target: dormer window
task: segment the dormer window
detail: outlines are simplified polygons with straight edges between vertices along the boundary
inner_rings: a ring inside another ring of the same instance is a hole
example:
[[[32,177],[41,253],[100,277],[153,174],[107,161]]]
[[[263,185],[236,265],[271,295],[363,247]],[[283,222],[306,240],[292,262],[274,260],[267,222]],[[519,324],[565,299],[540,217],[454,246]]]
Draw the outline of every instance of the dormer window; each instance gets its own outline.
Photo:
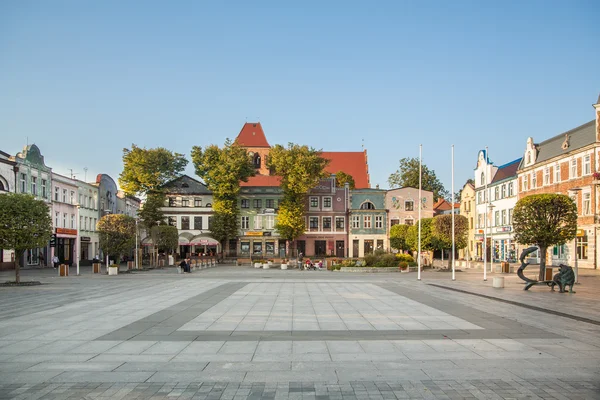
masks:
[[[185,183],[182,183],[181,187],[183,188],[187,188],[189,187],[188,183],[184,182]]]
[[[362,204],[361,203],[360,209],[363,210],[374,210],[375,208],[375,207],[372,202],[367,201]]]

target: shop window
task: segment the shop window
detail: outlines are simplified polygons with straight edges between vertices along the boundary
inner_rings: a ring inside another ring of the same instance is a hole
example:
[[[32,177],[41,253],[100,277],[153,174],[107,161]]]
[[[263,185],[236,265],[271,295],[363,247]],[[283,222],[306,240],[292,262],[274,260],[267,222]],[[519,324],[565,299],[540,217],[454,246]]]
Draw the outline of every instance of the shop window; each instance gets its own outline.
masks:
[[[262,254],[263,249],[262,246],[262,242],[253,242],[253,254]]]
[[[240,242],[240,253],[243,255],[249,255],[250,253],[250,242],[248,241],[244,241]]]
[[[274,255],[275,253],[275,242],[273,241],[269,241],[265,242],[265,251],[266,255]]]
[[[373,253],[374,249],[374,241],[372,240],[364,240],[363,246],[364,248],[364,255],[371,254]]]

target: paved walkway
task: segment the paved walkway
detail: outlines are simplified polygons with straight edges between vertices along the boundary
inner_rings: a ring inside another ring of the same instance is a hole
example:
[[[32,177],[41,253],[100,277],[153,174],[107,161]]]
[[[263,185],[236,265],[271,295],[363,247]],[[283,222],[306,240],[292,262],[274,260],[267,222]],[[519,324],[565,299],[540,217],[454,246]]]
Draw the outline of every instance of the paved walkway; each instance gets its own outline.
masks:
[[[600,276],[582,273],[576,294],[552,293],[548,287],[535,287],[526,292],[516,276],[505,276],[505,289],[492,289],[492,273],[484,283],[481,271],[457,273],[453,282],[450,273],[426,271],[418,282],[415,274],[365,274],[322,271],[264,270],[245,267],[222,266],[179,276],[173,268],[112,276],[94,275],[85,266],[78,277],[59,278],[53,269],[22,271],[22,280],[40,280],[41,286],[0,288],[0,398],[192,399],[300,398],[321,399],[513,399],[600,399],[600,316],[598,307]],[[12,271],[0,272],[0,282],[15,278]]]

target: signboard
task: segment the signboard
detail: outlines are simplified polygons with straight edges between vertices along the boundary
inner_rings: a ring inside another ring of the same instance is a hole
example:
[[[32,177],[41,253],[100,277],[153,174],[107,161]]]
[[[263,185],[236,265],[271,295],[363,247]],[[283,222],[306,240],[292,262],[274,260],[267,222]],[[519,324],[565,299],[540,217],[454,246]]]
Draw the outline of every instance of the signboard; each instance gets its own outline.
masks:
[[[496,232],[510,232],[512,228],[509,226],[505,226],[503,227],[498,227],[496,228]]]
[[[263,232],[263,236],[272,236],[272,232],[268,231],[264,231],[266,232]]]
[[[56,245],[56,234],[52,234],[51,236],[50,243],[50,247],[55,247]]]
[[[77,235],[77,230],[75,229],[60,228],[56,228],[56,234],[62,234],[73,235]]]
[[[80,237],[81,242],[91,242],[91,238],[89,237],[81,236],[83,237]]]
[[[581,237],[586,236],[585,230],[583,229],[577,229],[576,234],[577,237]]]
[[[263,236],[263,232],[247,232],[246,231],[245,236]]]

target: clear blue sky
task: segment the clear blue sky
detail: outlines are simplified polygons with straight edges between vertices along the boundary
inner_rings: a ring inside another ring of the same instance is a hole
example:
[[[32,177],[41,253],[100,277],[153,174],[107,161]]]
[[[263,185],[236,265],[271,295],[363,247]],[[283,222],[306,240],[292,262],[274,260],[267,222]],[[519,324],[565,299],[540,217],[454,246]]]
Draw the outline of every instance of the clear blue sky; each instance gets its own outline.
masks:
[[[388,187],[387,179],[403,157],[418,157],[418,145],[423,144],[423,162],[435,171],[449,191],[451,187],[451,144],[455,144],[455,190],[473,175],[478,150],[488,146],[491,160],[499,165],[522,156],[528,135],[538,142],[594,119],[593,107],[600,91],[600,45],[598,38],[600,11],[599,1],[418,2],[398,1],[360,2],[346,1],[256,2],[238,1],[51,1],[3,0],[0,9],[0,149],[14,155],[28,142],[38,144],[48,164],[67,176],[71,167],[81,179],[86,166],[88,179],[102,172],[117,178],[122,168],[122,149],[134,143],[144,147],[162,146],[188,155],[192,145],[223,144],[226,137],[235,138],[245,121],[261,120],[270,144],[298,143],[329,151],[359,151],[367,147],[372,186]]]

